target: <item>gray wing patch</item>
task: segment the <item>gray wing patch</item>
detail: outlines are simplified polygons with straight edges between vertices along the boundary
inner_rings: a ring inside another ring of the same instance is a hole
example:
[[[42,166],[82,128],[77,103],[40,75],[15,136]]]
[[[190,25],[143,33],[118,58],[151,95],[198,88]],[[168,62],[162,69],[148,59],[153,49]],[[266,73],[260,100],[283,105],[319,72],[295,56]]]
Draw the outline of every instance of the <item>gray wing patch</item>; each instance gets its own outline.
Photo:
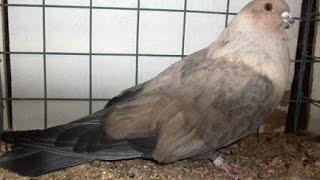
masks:
[[[214,107],[218,108],[221,113],[228,117],[232,117],[239,116],[242,114],[246,114],[248,116],[254,114],[256,109],[260,111],[266,107],[266,103],[268,103],[268,98],[274,93],[274,89],[272,81],[268,77],[261,75],[256,74],[247,82],[243,88],[238,91],[238,93],[235,93],[228,97],[224,94],[226,93],[224,88],[222,88],[217,97],[212,104]]]
[[[186,75],[182,77],[186,83],[182,84],[194,90],[189,92],[194,92],[193,97],[193,107],[203,114],[201,122],[203,128],[200,132],[204,138],[207,145],[214,148],[222,147],[243,138],[255,130],[268,116],[272,111],[276,104],[274,96],[276,93],[276,88],[271,79],[264,75],[259,73],[242,63],[225,61],[224,59],[217,60],[207,60],[204,65],[197,66],[197,63],[188,63],[183,67]],[[189,83],[191,80],[193,84]]]
[[[227,78],[237,80],[237,76],[247,77],[247,82],[240,87],[235,86],[236,83],[228,82],[221,82],[218,93],[208,109],[208,110],[213,109],[221,114],[219,118],[213,117],[205,117],[211,122],[210,127],[210,132],[215,135],[208,138],[208,143],[216,147],[222,147],[241,139],[252,133],[270,114],[275,106],[274,98],[269,98],[275,95],[275,88],[273,82],[267,77],[261,74],[259,74],[249,68],[241,65],[237,70],[233,70],[231,74],[227,74],[228,76],[232,76],[232,78]],[[217,119],[212,120],[213,118]]]

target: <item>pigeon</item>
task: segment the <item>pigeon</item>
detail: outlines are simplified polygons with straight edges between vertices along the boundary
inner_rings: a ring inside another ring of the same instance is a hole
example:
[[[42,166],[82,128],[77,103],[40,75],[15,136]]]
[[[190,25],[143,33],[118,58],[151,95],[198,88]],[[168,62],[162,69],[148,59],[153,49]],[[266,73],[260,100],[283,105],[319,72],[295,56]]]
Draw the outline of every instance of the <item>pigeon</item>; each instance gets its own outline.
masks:
[[[286,87],[289,71],[290,61],[286,38],[285,31],[294,20],[290,13],[289,7],[285,0],[253,0],[244,7],[215,41],[207,47],[192,54],[173,64],[151,80],[125,90],[108,102],[104,108],[92,114],[70,123],[43,130],[20,131],[6,132],[0,136],[2,141],[13,144],[12,150],[6,153],[0,160],[0,167],[8,169],[21,175],[34,177],[50,172],[96,160],[105,160],[109,161],[140,158],[153,160],[159,163],[172,163],[186,159],[210,159],[220,149],[228,146],[246,137],[252,133],[263,123],[279,104]],[[223,169],[228,169],[219,158],[215,164]]]

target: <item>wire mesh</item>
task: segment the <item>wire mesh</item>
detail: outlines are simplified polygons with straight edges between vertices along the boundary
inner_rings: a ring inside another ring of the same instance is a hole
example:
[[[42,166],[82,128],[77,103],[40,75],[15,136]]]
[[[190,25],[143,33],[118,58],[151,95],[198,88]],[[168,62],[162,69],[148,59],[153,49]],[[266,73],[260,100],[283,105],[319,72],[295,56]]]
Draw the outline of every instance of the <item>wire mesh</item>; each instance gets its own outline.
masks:
[[[42,4],[9,4],[4,1],[0,6],[7,11],[9,7],[41,7],[42,9],[43,51],[39,52],[15,52],[8,49],[0,53],[8,57],[13,54],[32,54],[43,55],[43,71],[44,75],[43,79],[44,91],[44,98],[21,98],[3,97],[1,93],[1,102],[5,101],[12,102],[13,100],[22,101],[44,101],[44,125],[46,129],[49,126],[47,121],[48,115],[47,113],[48,109],[47,105],[49,100],[62,101],[89,101],[89,113],[92,113],[92,101],[108,101],[108,98],[93,98],[92,93],[92,56],[135,56],[135,84],[138,84],[139,57],[145,56],[150,57],[180,57],[182,58],[186,56],[185,52],[186,26],[187,13],[221,14],[226,16],[225,27],[228,25],[230,15],[236,15],[237,13],[230,12],[230,0],[226,0],[226,12],[214,11],[209,11],[187,10],[188,0],[184,0],[184,5],[183,9],[168,9],[146,8],[141,8],[140,4],[140,0],[137,0],[137,8],[121,7],[107,7],[93,6],[93,0],[90,0],[89,6],[65,5],[52,5],[46,4],[45,0],[42,0]],[[126,10],[137,11],[136,41],[135,53],[94,53],[92,50],[92,9]],[[89,53],[67,52],[51,52],[46,50],[46,8],[88,9],[89,9]],[[181,37],[182,39],[181,50],[181,54],[143,54],[139,52],[140,11],[154,11],[177,12],[183,13],[183,29]],[[89,98],[48,98],[47,91],[47,66],[46,59],[47,55],[85,55],[89,56]],[[303,66],[307,63],[316,63],[320,62],[320,57],[309,56],[305,55],[301,60],[294,60],[294,62],[299,63]],[[301,93],[297,93],[297,99],[290,100],[293,102],[299,101],[296,109],[299,109],[301,104],[305,102],[319,104],[319,101],[313,100],[309,98],[305,98]],[[295,17],[296,20],[307,21],[319,21],[319,12],[314,14],[311,14],[305,18],[301,18]],[[3,120],[2,115],[4,114],[0,113],[1,120]],[[9,38],[8,32],[5,38]]]

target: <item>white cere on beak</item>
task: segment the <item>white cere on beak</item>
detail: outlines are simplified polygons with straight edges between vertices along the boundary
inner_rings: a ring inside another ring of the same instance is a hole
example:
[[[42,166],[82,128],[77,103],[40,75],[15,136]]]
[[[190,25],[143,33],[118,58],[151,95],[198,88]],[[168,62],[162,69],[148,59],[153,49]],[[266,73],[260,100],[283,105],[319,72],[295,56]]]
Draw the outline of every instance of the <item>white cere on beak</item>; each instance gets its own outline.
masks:
[[[295,20],[289,12],[284,12],[280,15],[282,16],[285,23],[289,24],[293,24],[295,21]]]

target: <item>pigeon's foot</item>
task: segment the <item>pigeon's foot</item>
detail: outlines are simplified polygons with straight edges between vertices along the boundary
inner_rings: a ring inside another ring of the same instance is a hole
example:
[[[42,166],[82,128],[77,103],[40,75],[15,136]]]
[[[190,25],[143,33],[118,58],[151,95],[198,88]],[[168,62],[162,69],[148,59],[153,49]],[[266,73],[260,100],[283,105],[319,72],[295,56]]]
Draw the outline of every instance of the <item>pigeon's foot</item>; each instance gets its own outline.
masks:
[[[240,179],[240,177],[250,177],[257,178],[259,177],[258,174],[246,168],[244,168],[234,164],[224,162],[223,158],[220,156],[217,155],[219,154],[213,151],[210,151],[206,153],[193,158],[193,160],[200,160],[207,159],[212,160],[214,165],[222,171],[227,173],[228,175],[229,176],[234,179]],[[228,150],[227,148],[225,153],[224,151],[224,154],[228,154]]]
[[[257,177],[259,176],[255,173],[247,169],[241,167],[234,164],[224,163],[224,162],[223,158],[219,156],[219,157],[214,160],[213,163],[213,164],[221,170],[227,173],[228,175],[229,176],[234,179],[240,179],[240,177]]]

